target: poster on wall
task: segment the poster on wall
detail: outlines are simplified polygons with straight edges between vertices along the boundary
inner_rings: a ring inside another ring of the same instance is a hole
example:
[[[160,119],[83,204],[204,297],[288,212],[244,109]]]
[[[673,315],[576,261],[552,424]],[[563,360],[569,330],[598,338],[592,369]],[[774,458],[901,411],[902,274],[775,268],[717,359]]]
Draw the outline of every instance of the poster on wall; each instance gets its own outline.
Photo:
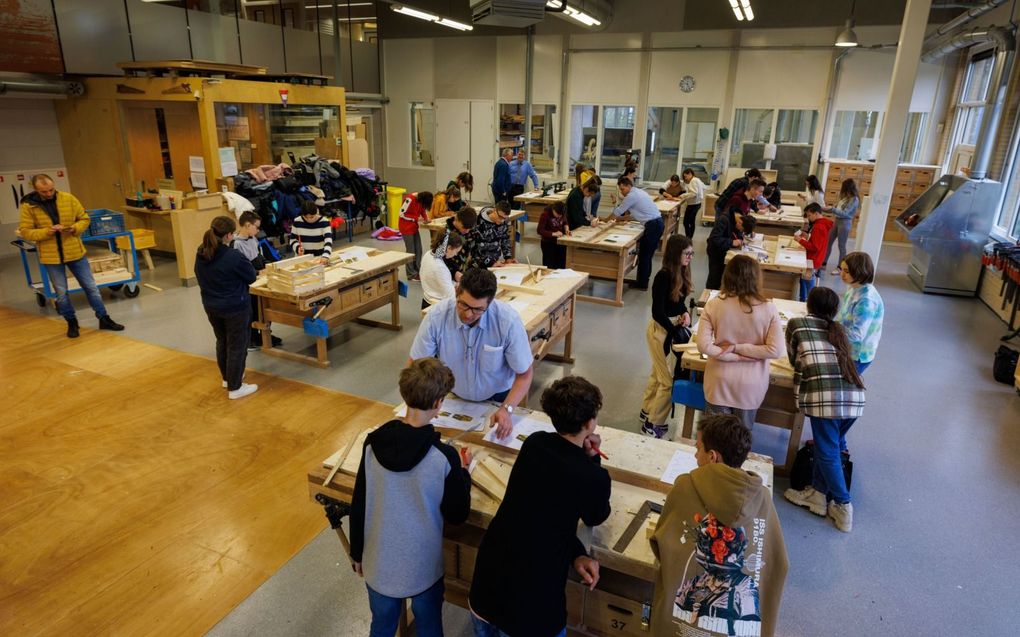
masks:
[[[235,155],[235,149],[231,147],[218,148],[218,153],[222,176],[225,177],[231,177],[237,175],[238,171],[237,161]]]

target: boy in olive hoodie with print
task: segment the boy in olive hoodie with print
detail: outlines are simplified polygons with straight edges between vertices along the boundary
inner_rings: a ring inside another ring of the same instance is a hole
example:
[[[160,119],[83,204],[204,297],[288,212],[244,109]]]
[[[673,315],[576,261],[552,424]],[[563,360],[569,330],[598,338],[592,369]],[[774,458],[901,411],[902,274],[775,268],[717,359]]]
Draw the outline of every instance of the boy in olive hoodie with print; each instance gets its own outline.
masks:
[[[770,492],[758,475],[741,469],[751,447],[751,434],[734,415],[722,414],[702,418],[697,441],[697,469],[677,477],[667,499],[650,544],[661,564],[656,583],[651,632],[656,637],[680,635],[694,637],[728,635],[772,637],[775,632],[780,601],[788,567],[785,544]]]

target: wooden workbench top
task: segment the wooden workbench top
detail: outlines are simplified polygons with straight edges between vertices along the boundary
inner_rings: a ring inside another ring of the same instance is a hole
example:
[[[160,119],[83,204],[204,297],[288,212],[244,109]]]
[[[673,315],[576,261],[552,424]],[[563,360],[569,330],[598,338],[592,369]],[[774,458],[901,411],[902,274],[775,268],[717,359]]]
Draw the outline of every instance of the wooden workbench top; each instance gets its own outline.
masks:
[[[520,314],[526,330],[529,332],[548,317],[548,312],[565,301],[586,283],[589,277],[588,273],[563,270],[550,270],[539,267],[532,268],[527,265],[518,264],[491,269],[497,278],[498,291],[496,298],[511,305]],[[540,279],[536,284],[532,270],[543,272]]]
[[[445,231],[447,219],[453,216],[452,214],[447,216],[434,219],[424,226],[432,232]],[[512,223],[517,221],[524,217],[526,213],[522,210],[512,210],[507,223]],[[480,208],[475,210],[480,212]]]
[[[764,270],[793,273],[800,273],[808,267],[808,262],[805,249],[790,236],[780,236],[778,237],[765,237],[762,241],[751,244],[743,249],[732,249],[728,251],[725,259],[727,263],[736,255],[743,254],[753,258],[758,257],[760,267]]]
[[[515,196],[514,201],[530,204],[550,204],[559,201],[565,201],[567,198],[571,189],[567,188],[558,192],[553,192],[546,195],[542,195],[542,190],[538,189],[534,190]]]
[[[613,251],[623,251],[633,248],[644,232],[644,226],[636,222],[625,222],[621,223],[605,223],[598,226],[586,226],[571,230],[571,235],[557,238],[557,242],[562,245],[587,247]]]
[[[333,251],[330,263],[325,270],[325,286],[299,295],[295,295],[269,289],[267,275],[260,276],[250,288],[250,293],[260,296],[294,302],[320,295],[324,292],[339,287],[346,286],[372,278],[379,274],[396,268],[412,260],[414,255],[404,252],[369,249],[366,257],[364,248],[357,246],[349,246]]]

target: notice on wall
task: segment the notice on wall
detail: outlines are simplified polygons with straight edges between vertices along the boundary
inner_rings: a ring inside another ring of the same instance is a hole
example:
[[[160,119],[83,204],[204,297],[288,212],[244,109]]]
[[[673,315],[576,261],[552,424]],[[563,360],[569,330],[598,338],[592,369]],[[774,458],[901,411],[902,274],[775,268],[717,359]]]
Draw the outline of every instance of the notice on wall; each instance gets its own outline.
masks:
[[[205,173],[206,171],[204,163],[204,158],[201,156],[189,156],[189,168],[190,172],[195,173]]]
[[[190,180],[193,188],[198,189],[203,189],[207,188],[207,184],[206,175],[204,172],[192,172],[190,176]]]
[[[225,177],[231,177],[238,174],[238,167],[235,154],[235,151],[233,147],[218,148],[218,153],[222,176]]]
[[[248,117],[241,116],[232,118],[226,120],[227,128],[227,136],[228,140],[238,140],[245,141],[250,139],[250,130]]]

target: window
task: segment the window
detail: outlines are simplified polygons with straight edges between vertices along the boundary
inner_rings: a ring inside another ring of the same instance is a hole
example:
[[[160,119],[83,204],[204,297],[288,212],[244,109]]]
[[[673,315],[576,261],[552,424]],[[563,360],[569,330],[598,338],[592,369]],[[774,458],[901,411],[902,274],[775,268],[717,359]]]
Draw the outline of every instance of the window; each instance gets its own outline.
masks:
[[[832,158],[855,160],[871,160],[875,158],[874,145],[882,113],[878,111],[837,111],[834,122],[831,142],[828,155]]]
[[[573,105],[571,109],[571,129],[569,154],[570,162],[570,171],[573,172],[575,164],[580,162],[592,167],[596,165],[598,137],[599,106],[589,105]]]
[[[962,90],[957,105],[951,148],[949,156],[953,157],[957,152],[957,146],[974,146],[977,142],[984,113],[994,59],[994,49],[987,49],[973,54],[968,64]]]
[[[682,128],[683,108],[650,107],[648,111],[648,117],[642,171],[642,180],[659,183],[665,181],[677,172]]]
[[[908,114],[905,132],[900,151],[899,160],[900,163],[919,163],[924,139],[924,132],[928,114],[923,112],[912,112]]]
[[[616,177],[623,173],[625,154],[634,147],[634,124],[636,112],[636,108],[632,106],[607,106],[604,110],[604,124],[602,130],[602,140],[598,173],[603,176]]]
[[[689,168],[705,183],[709,183],[716,152],[715,148],[719,113],[719,108],[688,108],[683,141],[683,152],[681,172]]]
[[[431,103],[417,102],[410,102],[411,165],[421,167],[434,167],[435,136],[435,112]]]
[[[764,151],[764,145],[770,142],[772,134],[772,124],[775,111],[771,109],[736,109],[731,135],[731,146],[729,163],[730,167],[757,168],[765,168]]]
[[[784,109],[737,109],[735,113],[729,165],[733,167],[769,169],[775,169],[780,187],[785,189],[800,190],[814,160],[814,142],[817,125],[818,112],[814,110]],[[774,155],[771,159],[766,159],[766,151],[769,144],[775,144]]]

